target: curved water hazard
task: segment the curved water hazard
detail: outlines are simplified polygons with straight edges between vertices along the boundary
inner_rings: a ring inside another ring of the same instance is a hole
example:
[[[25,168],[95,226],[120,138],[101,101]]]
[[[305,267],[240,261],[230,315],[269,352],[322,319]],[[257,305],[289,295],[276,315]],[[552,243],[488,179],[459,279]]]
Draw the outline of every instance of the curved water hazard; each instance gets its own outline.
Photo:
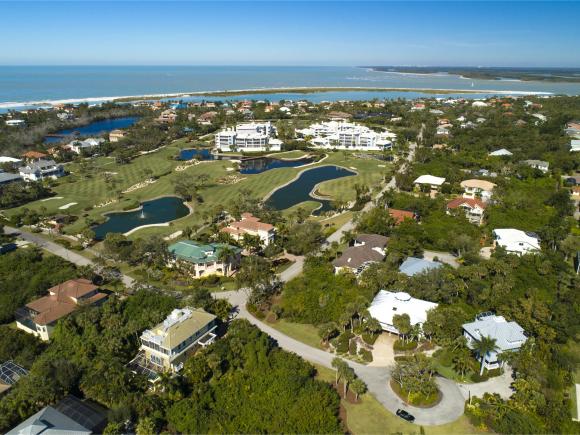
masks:
[[[297,178],[274,191],[266,200],[266,204],[276,209],[280,210],[289,208],[297,204],[307,201],[314,201],[318,202],[322,205],[312,213],[315,215],[319,215],[324,212],[332,210],[331,200],[318,197],[313,194],[317,185],[323,182],[340,178],[356,175],[356,172],[337,166],[320,166],[311,169],[307,169],[300,173]]]
[[[161,225],[188,215],[190,211],[181,198],[171,196],[169,197],[164,197],[149,201],[143,202],[141,206],[136,210],[121,212],[112,212],[107,214],[107,221],[93,228],[97,240],[103,240],[107,233],[126,233],[144,226]]]

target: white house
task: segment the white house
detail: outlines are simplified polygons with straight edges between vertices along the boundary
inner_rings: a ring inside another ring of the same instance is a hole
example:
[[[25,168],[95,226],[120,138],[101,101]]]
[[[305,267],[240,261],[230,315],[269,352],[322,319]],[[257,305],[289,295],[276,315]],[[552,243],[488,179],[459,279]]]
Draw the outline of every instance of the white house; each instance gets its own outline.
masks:
[[[487,107],[489,106],[486,102],[482,101],[474,101],[472,104],[473,107]]]
[[[489,156],[511,156],[514,154],[508,150],[504,148],[501,149],[497,150],[489,153]]]
[[[414,182],[415,187],[420,189],[423,186],[429,186],[430,190],[430,196],[434,198],[437,194],[440,188],[443,184],[445,182],[445,178],[441,177],[438,177],[430,175],[422,175],[417,178]]]
[[[58,164],[53,160],[45,160],[41,159],[30,163],[23,167],[19,168],[19,173],[25,181],[38,181],[47,178],[55,179],[65,175],[64,169],[62,165]]]
[[[331,121],[312,124],[307,128],[295,131],[298,136],[303,138],[307,137],[311,138],[311,144],[317,148],[353,150],[379,151],[392,148],[392,142],[397,136],[393,133],[388,131],[380,132],[376,132],[364,126],[355,123],[351,123],[344,121]]]
[[[485,211],[486,205],[483,201],[477,198],[471,198],[459,197],[452,200],[447,203],[447,213],[451,214],[453,210],[462,210],[469,222],[479,225],[483,224],[483,219]]]
[[[549,169],[549,162],[538,160],[523,160],[522,163],[535,169],[537,169],[544,173],[547,173]]]
[[[575,152],[580,151],[580,139],[572,139],[570,145],[571,149],[570,150],[571,152]]]
[[[392,333],[399,334],[398,330],[393,324],[393,316],[399,314],[405,314],[409,315],[411,325],[422,325],[427,319],[427,312],[435,307],[439,304],[411,297],[408,293],[402,292],[394,292],[382,290],[377,293],[368,311],[372,317],[378,320],[384,330]]]
[[[276,134],[276,129],[270,122],[262,123],[255,123],[250,123],[239,124],[234,128],[222,130],[215,135],[215,144],[217,148],[224,152],[235,151],[248,152],[281,151],[283,142],[275,138]]]
[[[464,189],[463,198],[469,198],[474,199],[478,198],[485,202],[489,201],[493,194],[493,190],[497,185],[493,183],[485,180],[471,179],[461,181],[460,186]]]
[[[106,140],[102,138],[88,138],[84,140],[76,140],[69,143],[66,147],[77,154],[81,154],[84,149],[88,151],[98,146]]]
[[[4,164],[8,164],[12,165],[15,169],[17,167],[23,163],[22,159],[15,158],[7,156],[0,156],[0,165]]]
[[[522,255],[535,252],[540,250],[540,240],[535,233],[526,232],[516,229],[496,229],[492,232],[494,239],[494,247],[501,246],[509,253],[513,253],[518,255]]]
[[[547,121],[547,117],[545,115],[541,114],[532,114],[532,116],[543,122]]]
[[[9,119],[11,120],[6,120],[5,123],[7,126],[16,127],[24,126],[26,122],[24,121],[26,120],[16,119]]]
[[[468,347],[474,348],[476,342],[480,341],[484,337],[488,337],[495,340],[496,350],[487,353],[483,358],[483,366],[487,369],[496,369],[504,366],[504,361],[500,360],[499,356],[506,351],[517,351],[526,342],[527,338],[522,327],[516,322],[509,322],[502,316],[497,316],[490,313],[486,313],[477,317],[475,321],[463,325],[464,336],[467,340]]]

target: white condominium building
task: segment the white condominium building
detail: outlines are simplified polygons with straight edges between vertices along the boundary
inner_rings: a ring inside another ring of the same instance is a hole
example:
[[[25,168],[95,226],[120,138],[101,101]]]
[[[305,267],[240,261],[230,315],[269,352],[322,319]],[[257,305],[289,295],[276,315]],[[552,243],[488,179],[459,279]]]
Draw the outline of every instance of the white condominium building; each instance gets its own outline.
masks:
[[[355,123],[331,121],[313,124],[309,127],[295,132],[301,137],[310,137],[312,145],[319,148],[379,151],[392,148],[392,142],[397,136],[393,133],[388,131],[382,132],[376,132],[364,126]]]
[[[270,122],[264,123],[251,123],[238,124],[235,128],[222,130],[215,135],[215,146],[224,152],[232,151],[249,152],[276,151],[281,151],[283,142],[275,138],[276,133],[276,129]]]

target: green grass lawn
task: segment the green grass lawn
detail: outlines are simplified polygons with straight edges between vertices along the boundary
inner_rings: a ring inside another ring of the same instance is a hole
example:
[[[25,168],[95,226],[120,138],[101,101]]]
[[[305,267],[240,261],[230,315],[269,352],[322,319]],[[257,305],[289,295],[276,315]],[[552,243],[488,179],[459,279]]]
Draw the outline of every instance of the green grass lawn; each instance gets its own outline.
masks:
[[[418,434],[422,431],[428,435],[469,434],[484,433],[471,425],[467,417],[463,416],[451,423],[438,426],[419,426],[405,421],[388,411],[372,395],[367,393],[362,396],[359,403],[353,404],[343,400],[341,402],[346,411],[347,417],[347,425],[351,432],[356,435],[371,434]],[[329,383],[333,383],[335,378],[335,371],[322,366],[316,365],[318,379]]]
[[[112,211],[120,211],[139,202],[174,193],[172,181],[175,176],[174,168],[184,163],[174,159],[181,147],[192,146],[178,141],[154,153],[137,157],[128,164],[122,165],[117,164],[114,159],[106,157],[85,160],[82,164],[76,163],[67,164],[66,169],[72,174],[58,180],[53,190],[59,198],[46,201],[36,201],[23,206],[50,214],[69,213],[81,217],[76,222],[64,228],[67,234],[76,234],[86,227],[86,219],[103,220],[103,214]],[[201,192],[204,202],[195,206],[193,214],[173,222],[169,226],[147,228],[136,232],[130,237],[141,237],[154,234],[168,235],[187,226],[203,224],[203,212],[217,208],[223,209],[238,198],[242,189],[250,191],[253,195],[263,198],[274,189],[293,179],[302,170],[298,168],[281,168],[254,175],[242,175],[243,180],[235,184],[227,185],[218,183],[219,179],[235,172],[225,170],[232,167],[232,161],[209,161],[187,168],[183,173],[193,176],[204,174],[209,175],[210,185]],[[329,165],[338,165],[348,168],[356,168],[359,175],[321,183],[320,192],[331,197],[346,200],[353,200],[355,196],[354,184],[361,183],[373,186],[380,182],[391,169],[377,166],[380,162],[369,159],[359,159],[347,153],[338,152],[330,154],[324,161],[312,166]],[[148,170],[158,177],[156,182],[129,193],[123,194],[121,200],[103,207],[89,208],[117,198],[115,191],[122,191],[144,180]],[[311,211],[318,204],[313,201],[300,204]],[[105,172],[109,173],[116,185],[107,184],[105,180]],[[18,211],[20,207],[6,211],[8,216]],[[71,203],[77,203],[64,210],[58,208]]]
[[[289,336],[299,341],[316,348],[321,348],[320,344],[321,340],[318,334],[318,330],[315,326],[308,324],[302,324],[289,322],[283,319],[281,319],[273,323],[268,323],[268,325],[288,336]]]
[[[286,159],[295,159],[300,158],[307,155],[308,153],[304,151],[298,150],[293,150],[291,151],[282,152],[276,153],[271,153],[272,157],[274,157]]]
[[[336,216],[330,218],[318,217],[314,217],[311,219],[318,221],[323,227],[334,226],[336,230],[347,222],[351,220],[354,214],[354,213],[350,211],[346,211]]]

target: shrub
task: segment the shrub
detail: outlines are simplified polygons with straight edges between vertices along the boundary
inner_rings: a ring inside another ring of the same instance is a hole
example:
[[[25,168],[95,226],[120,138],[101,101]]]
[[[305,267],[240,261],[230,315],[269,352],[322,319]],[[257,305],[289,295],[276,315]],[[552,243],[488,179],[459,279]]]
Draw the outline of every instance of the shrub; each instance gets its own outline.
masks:
[[[377,334],[363,333],[362,336],[363,341],[368,344],[371,345],[373,345],[376,341],[379,335],[380,334]]]
[[[479,373],[474,373],[473,375],[472,373],[471,380],[475,383],[477,383],[486,381],[490,378],[489,377],[485,372],[484,374],[480,376]]]
[[[372,362],[373,360],[372,352],[366,349],[362,348],[361,348],[359,352],[359,354],[364,362]]]
[[[354,356],[355,355],[357,354],[357,345],[356,340],[350,340],[349,343],[349,354]]]
[[[250,313],[260,320],[262,320],[265,318],[265,314],[261,311],[259,309],[256,305],[248,303],[247,303],[246,307]]]
[[[340,354],[344,354],[348,352],[349,350],[350,339],[351,339],[353,335],[348,331],[341,334],[333,341],[333,345],[335,346],[336,352]]]
[[[407,342],[405,342],[399,339],[394,343],[394,350],[397,351],[407,351],[412,350],[417,348],[417,342],[413,341]]]

